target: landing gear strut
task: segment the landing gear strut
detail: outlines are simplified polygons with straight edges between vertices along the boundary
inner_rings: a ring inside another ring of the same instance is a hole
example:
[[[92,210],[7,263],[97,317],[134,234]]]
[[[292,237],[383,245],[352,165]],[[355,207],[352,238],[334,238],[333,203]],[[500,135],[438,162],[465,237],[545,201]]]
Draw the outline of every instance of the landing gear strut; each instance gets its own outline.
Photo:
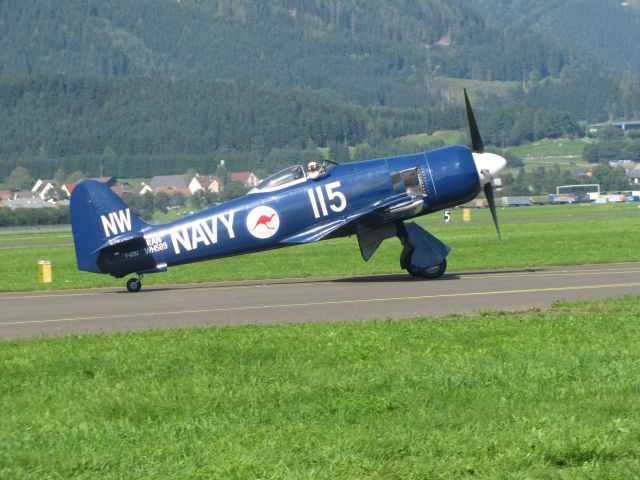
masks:
[[[142,280],[143,276],[142,275],[138,275],[138,277],[129,279],[126,284],[126,287],[129,292],[138,292],[141,290],[142,284]]]
[[[447,267],[446,257],[451,249],[432,235],[414,223],[404,224],[400,222],[397,225],[398,236],[401,241],[403,248],[400,258],[400,266],[413,276],[429,279],[433,279],[441,277],[444,273]]]

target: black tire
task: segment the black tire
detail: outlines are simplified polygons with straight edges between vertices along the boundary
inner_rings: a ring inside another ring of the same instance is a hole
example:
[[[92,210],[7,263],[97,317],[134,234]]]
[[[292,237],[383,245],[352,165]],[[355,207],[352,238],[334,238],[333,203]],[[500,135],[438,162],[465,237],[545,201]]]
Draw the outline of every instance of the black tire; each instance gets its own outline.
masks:
[[[130,292],[138,292],[140,291],[142,286],[142,282],[137,278],[132,278],[127,281],[126,286],[127,290]]]
[[[413,270],[410,266],[406,268],[407,272],[413,276],[428,279],[433,279],[440,278],[445,272],[447,267],[447,263],[446,258],[443,262],[437,265],[428,267],[421,270]],[[410,257],[409,261],[408,265],[410,265]]]

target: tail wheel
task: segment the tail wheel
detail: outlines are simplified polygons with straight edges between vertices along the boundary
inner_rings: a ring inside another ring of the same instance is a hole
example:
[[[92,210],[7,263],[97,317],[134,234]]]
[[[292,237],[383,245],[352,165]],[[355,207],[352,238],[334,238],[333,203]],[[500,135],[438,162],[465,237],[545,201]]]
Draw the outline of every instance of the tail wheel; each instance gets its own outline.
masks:
[[[136,278],[132,278],[127,281],[126,286],[127,290],[130,292],[138,292],[141,290],[142,284],[140,279]]]

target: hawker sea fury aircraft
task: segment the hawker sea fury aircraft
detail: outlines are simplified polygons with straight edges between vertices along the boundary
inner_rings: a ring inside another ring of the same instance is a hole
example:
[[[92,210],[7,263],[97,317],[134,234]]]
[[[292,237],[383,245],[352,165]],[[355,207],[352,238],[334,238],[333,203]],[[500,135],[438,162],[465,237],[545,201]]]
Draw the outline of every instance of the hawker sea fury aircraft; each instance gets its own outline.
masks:
[[[246,195],[165,225],[151,225],[142,221],[105,185],[89,180],[78,183],[71,195],[71,219],[78,269],[120,278],[132,274],[137,275],[127,281],[127,289],[132,292],[140,291],[143,274],[161,272],[178,265],[351,235],[357,235],[361,253],[365,261],[369,259],[384,239],[399,236],[403,246],[399,264],[412,275],[434,279],[444,274],[449,247],[415,224],[406,220],[464,203],[474,198],[484,189],[495,225],[498,229],[492,185],[492,177],[505,166],[506,161],[498,155],[486,153],[465,90],[465,101],[473,149],[462,146],[451,146],[416,154],[344,164],[329,162],[309,165],[306,172],[302,166],[296,165],[268,177]]]

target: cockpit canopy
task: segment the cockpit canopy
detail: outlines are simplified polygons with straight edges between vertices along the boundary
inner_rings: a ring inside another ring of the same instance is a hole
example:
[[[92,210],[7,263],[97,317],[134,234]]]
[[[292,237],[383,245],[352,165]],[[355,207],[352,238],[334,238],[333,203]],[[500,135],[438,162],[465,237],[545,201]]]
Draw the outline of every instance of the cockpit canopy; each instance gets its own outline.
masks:
[[[295,165],[284,169],[268,177],[259,183],[254,189],[259,191],[272,190],[278,187],[283,187],[289,184],[305,179],[305,175],[303,167],[300,165]]]
[[[278,172],[271,175],[262,181],[248,193],[268,192],[282,189],[295,184],[301,183],[307,180],[304,168],[300,165],[295,165],[286,168]],[[329,163],[323,163],[321,167],[323,174],[335,166],[335,164]]]

